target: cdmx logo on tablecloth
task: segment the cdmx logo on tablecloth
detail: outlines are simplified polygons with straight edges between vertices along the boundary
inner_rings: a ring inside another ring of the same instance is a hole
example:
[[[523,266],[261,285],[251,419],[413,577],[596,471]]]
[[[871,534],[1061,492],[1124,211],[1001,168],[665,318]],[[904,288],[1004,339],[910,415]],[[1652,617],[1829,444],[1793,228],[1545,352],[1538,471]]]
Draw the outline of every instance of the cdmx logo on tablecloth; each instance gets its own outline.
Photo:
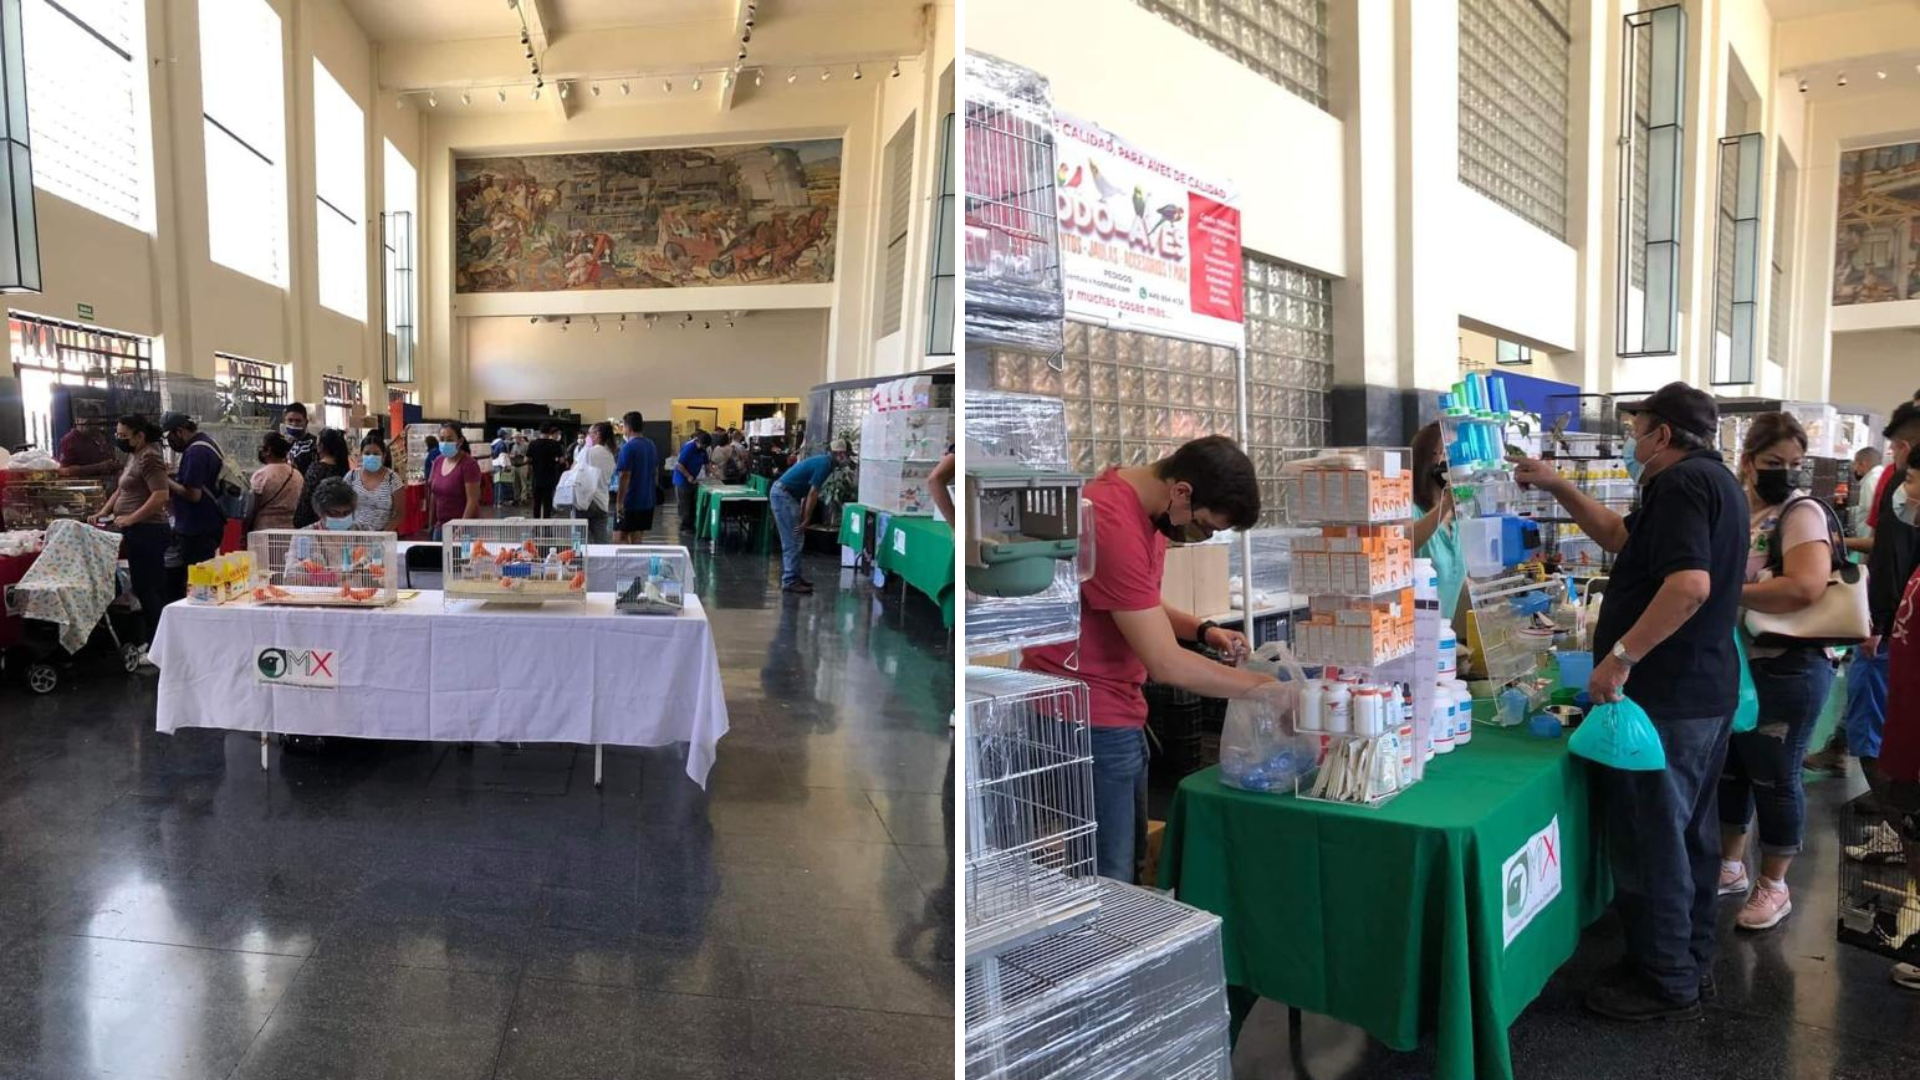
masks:
[[[256,650],[255,661],[257,680],[263,684],[320,688],[338,688],[339,653],[335,650],[301,649],[267,645]]]

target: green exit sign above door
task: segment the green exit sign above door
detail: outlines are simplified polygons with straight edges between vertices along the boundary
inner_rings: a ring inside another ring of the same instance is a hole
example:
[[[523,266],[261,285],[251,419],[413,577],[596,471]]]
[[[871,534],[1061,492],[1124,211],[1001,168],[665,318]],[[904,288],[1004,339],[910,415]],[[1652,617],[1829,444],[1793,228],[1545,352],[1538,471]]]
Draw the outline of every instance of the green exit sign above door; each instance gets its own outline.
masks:
[[[91,322],[95,320],[95,311],[93,305],[85,303],[79,303],[77,306],[77,315],[80,320]]]

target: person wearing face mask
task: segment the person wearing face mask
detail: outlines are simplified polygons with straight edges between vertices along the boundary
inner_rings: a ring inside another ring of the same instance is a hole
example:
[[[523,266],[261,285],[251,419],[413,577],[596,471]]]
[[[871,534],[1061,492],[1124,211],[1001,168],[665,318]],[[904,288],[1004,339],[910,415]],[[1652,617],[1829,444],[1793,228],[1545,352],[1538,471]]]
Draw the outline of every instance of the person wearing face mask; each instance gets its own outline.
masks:
[[[1911,473],[1910,460],[1920,442],[1920,406],[1908,401],[1896,409],[1882,434],[1889,441],[1888,466],[1881,485],[1882,491],[1873,509],[1871,546],[1867,558],[1869,611],[1873,636],[1857,649],[1848,670],[1848,699],[1845,720],[1847,749],[1858,758],[1870,784],[1878,779],[1877,765],[1886,718],[1889,672],[1888,635],[1907,583],[1920,563],[1920,530],[1912,522],[1914,514],[1905,489]],[[1887,856],[1890,844],[1880,844],[1862,854],[1869,859]],[[1847,855],[1860,858],[1850,847]]]
[[[1136,882],[1145,853],[1148,746],[1145,730],[1148,709],[1142,688],[1147,680],[1214,698],[1269,696],[1284,706],[1295,692],[1293,685],[1214,661],[1181,646],[1181,641],[1201,643],[1238,660],[1248,652],[1244,636],[1167,605],[1160,596],[1168,541],[1197,542],[1219,530],[1252,528],[1260,516],[1259,484],[1251,461],[1231,439],[1216,435],[1189,442],[1164,459],[1140,467],[1109,467],[1083,489],[1094,513],[1095,575],[1081,586],[1081,627],[1078,641],[1026,650],[1023,667],[1086,683],[1089,692],[1096,822],[1096,869],[1100,876]]]
[[[330,478],[321,482],[308,500],[315,514],[315,522],[305,527],[310,530],[329,531],[344,531],[356,529],[357,496],[352,484],[344,478]]]
[[[813,456],[791,468],[771,485],[769,500],[782,546],[782,588],[784,592],[806,595],[814,591],[812,584],[804,579],[801,570],[801,557],[804,550],[804,530],[818,503],[820,489],[835,469],[851,461],[851,447],[843,440],[833,440],[827,453]],[[684,528],[691,528],[691,500],[683,498],[682,522]],[[687,459],[685,449],[676,470],[684,470]],[[692,448],[696,441],[690,440],[687,446]]]
[[[182,412],[164,413],[159,424],[168,447],[179,456],[174,477],[168,481],[174,546],[178,558],[169,557],[169,599],[184,599],[187,589],[187,567],[211,559],[218,551],[227,520],[218,503],[214,490],[224,464],[217,444],[206,434],[198,431],[196,422]]]
[[[1416,514],[1411,536],[1417,556],[1431,561],[1438,584],[1442,618],[1449,623],[1454,619],[1465,580],[1465,568],[1454,517],[1453,495],[1448,480],[1448,463],[1444,455],[1442,428],[1436,421],[1417,431],[1412,443],[1414,501]]]
[[[290,448],[289,439],[276,432],[269,432],[262,437],[257,456],[260,466],[248,479],[254,498],[253,517],[246,525],[249,532],[260,529],[293,529],[296,511],[303,499],[305,484],[302,474],[293,469],[287,459]]]
[[[1713,448],[1719,413],[1710,395],[1677,381],[1622,411],[1630,430],[1623,451],[1628,472],[1640,485],[1640,506],[1624,519],[1582,492],[1550,464],[1515,455],[1515,479],[1550,493],[1598,545],[1617,556],[1594,631],[1595,667],[1587,689],[1596,705],[1629,697],[1647,712],[1660,735],[1668,764],[1662,771],[1627,771],[1596,766],[1597,788],[1627,946],[1625,962],[1610,970],[1586,996],[1587,1008],[1609,1018],[1631,1021],[1697,1019],[1702,992],[1711,992],[1720,845],[1715,800],[1738,698],[1739,670],[1734,639],[1749,546],[1749,508],[1740,484]]]
[[[1883,850],[1882,861],[1891,860],[1896,851],[1905,862],[1911,887],[1920,890],[1920,571],[1918,567],[1908,578],[1886,635],[1889,673],[1883,741],[1872,780],[1885,819],[1862,846]],[[1920,447],[1906,455],[1903,481],[1896,488],[1890,508],[1891,516],[1910,528],[1920,528]],[[1920,992],[1920,965],[1895,963],[1890,972],[1893,982],[1906,990]],[[1846,854],[1856,856],[1853,847]]]
[[[115,446],[127,459],[110,498],[96,516],[96,524],[122,534],[124,556],[128,563],[131,588],[140,605],[149,644],[154,638],[167,597],[168,578],[165,562],[171,536],[167,520],[169,489],[166,467],[160,451],[162,434],[158,426],[137,413],[120,417],[115,429]]]
[[[361,441],[358,466],[347,475],[356,495],[355,528],[367,531],[393,531],[399,514],[398,498],[402,485],[397,474],[387,463],[385,443],[376,432],[369,432]]]
[[[110,428],[102,415],[100,402],[83,400],[74,405],[76,421],[59,441],[57,457],[61,476],[79,478],[112,476],[122,471],[121,463],[115,457]]]
[[[287,460],[288,465],[304,476],[313,461],[318,438],[310,431],[307,407],[303,403],[296,401],[288,404],[284,411],[282,433],[289,441]]]
[[[449,424],[442,426],[440,436],[441,454],[429,473],[429,493],[431,500],[432,539],[441,539],[443,526],[449,521],[474,518],[478,514],[481,487],[485,474],[474,457],[469,442],[456,426]]]
[[[1768,646],[1748,642],[1749,668],[1760,706],[1756,730],[1733,734],[1717,792],[1722,838],[1718,895],[1747,895],[1735,925],[1751,932],[1775,927],[1793,911],[1785,876],[1804,839],[1806,808],[1800,766],[1832,685],[1833,669],[1822,646]],[[1738,469],[1750,508],[1750,543],[1742,607],[1772,615],[1805,610],[1822,597],[1837,556],[1845,558],[1841,524],[1824,502],[1804,494],[1807,436],[1799,421],[1784,412],[1757,415],[1745,435]],[[1757,881],[1746,866],[1747,834],[1757,816],[1761,856]]]

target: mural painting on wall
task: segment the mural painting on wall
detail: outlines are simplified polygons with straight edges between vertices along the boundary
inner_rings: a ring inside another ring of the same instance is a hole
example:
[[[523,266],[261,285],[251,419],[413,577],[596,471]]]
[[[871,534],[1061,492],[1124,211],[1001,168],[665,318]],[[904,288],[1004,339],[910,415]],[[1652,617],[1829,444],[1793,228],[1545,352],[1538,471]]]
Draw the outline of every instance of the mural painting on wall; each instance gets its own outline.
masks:
[[[1920,298],[1920,142],[1848,151],[1841,154],[1832,304],[1845,305]]]
[[[833,281],[842,148],[839,139],[764,144],[465,159],[457,160],[456,290],[469,293],[821,283]]]

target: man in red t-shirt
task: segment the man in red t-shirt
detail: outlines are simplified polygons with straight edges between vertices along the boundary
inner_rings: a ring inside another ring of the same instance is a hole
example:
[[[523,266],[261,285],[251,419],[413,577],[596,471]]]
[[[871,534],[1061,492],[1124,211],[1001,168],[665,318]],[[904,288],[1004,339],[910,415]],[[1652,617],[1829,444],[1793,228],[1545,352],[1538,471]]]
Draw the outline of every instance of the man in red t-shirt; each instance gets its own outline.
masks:
[[[1294,689],[1269,677],[1218,664],[1180,646],[1181,641],[1199,641],[1231,656],[1245,655],[1246,638],[1163,603],[1160,595],[1167,540],[1200,541],[1221,529],[1250,529],[1259,518],[1260,498],[1255,471],[1247,456],[1226,436],[1211,436],[1185,444],[1169,457],[1146,466],[1108,469],[1084,488],[1094,512],[1095,574],[1083,585],[1079,642],[1028,650],[1023,663],[1029,669],[1080,680],[1088,685],[1093,739],[1097,872],[1103,876],[1133,883],[1145,851],[1147,777],[1146,704],[1142,689],[1147,678],[1209,697],[1288,696]]]

